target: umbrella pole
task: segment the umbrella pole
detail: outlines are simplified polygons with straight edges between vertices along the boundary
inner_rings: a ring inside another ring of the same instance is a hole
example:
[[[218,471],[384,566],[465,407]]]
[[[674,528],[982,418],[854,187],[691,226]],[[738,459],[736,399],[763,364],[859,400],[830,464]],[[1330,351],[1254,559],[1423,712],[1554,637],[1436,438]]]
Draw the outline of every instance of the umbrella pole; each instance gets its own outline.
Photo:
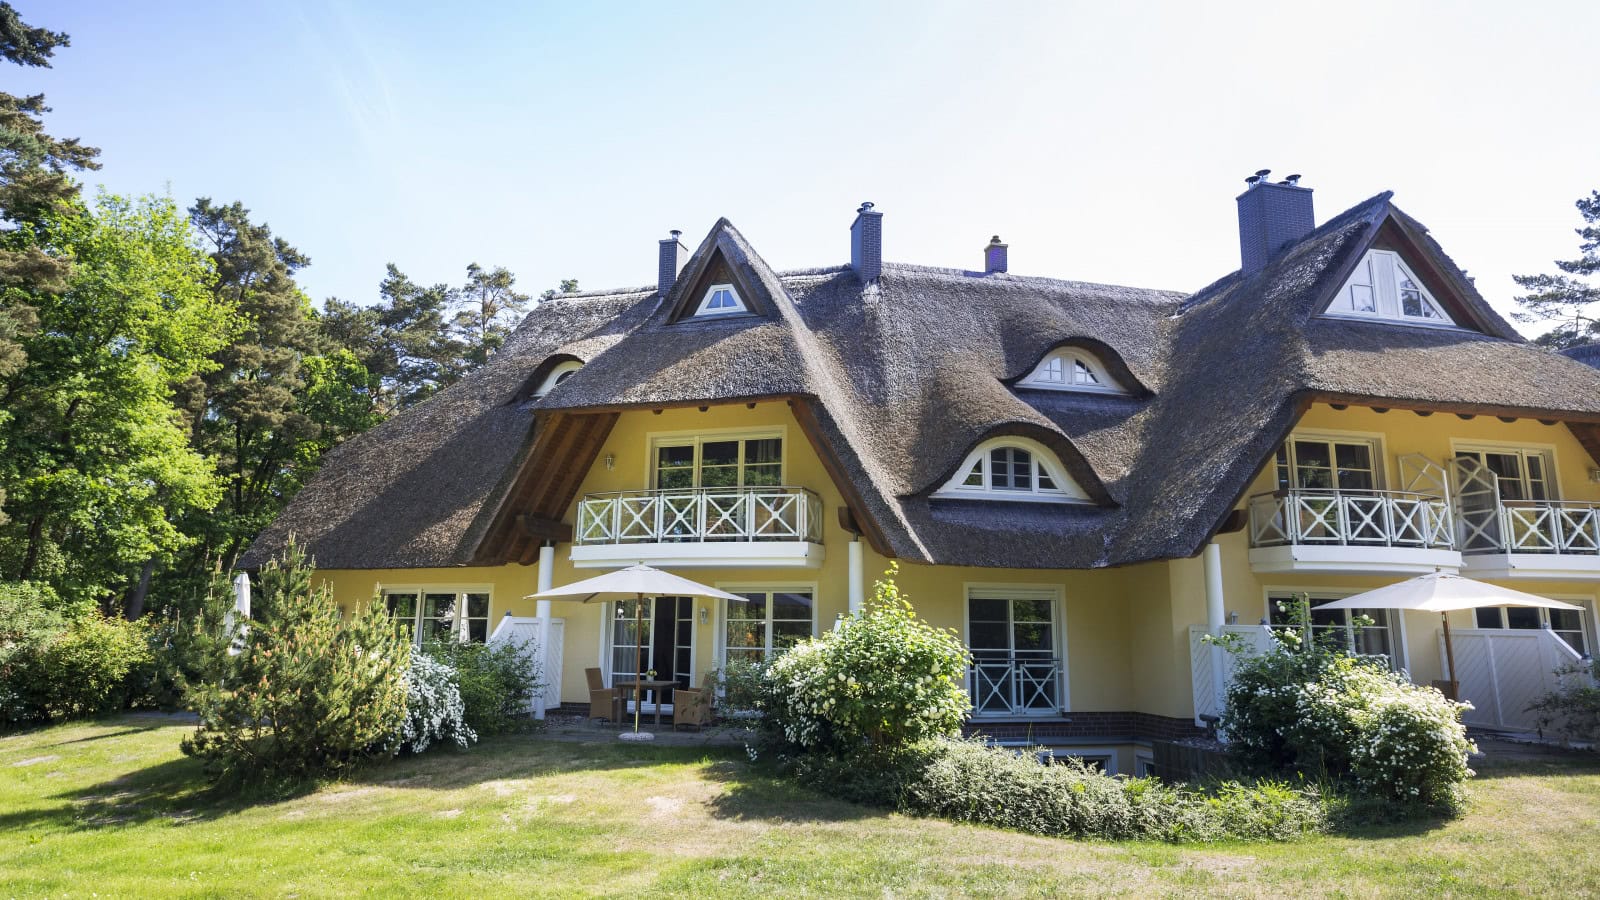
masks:
[[[643,601],[643,596],[641,592],[636,597],[636,629],[635,640],[636,644],[635,689],[635,733],[639,733],[642,708],[642,690],[641,681],[643,677],[642,607]]]
[[[1457,692],[1457,684],[1452,639],[1448,622],[1448,613],[1441,611],[1441,618],[1446,650],[1446,655],[1448,667],[1447,682],[1450,688],[1450,700],[1454,701],[1459,699],[1455,696]]]

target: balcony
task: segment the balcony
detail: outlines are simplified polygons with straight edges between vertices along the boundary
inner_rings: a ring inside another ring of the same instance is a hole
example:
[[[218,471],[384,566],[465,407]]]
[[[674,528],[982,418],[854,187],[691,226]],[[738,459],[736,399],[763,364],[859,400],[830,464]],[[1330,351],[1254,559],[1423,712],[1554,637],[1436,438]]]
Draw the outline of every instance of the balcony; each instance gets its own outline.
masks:
[[[1042,655],[995,656],[986,658],[980,655],[968,672],[968,691],[973,704],[972,717],[980,718],[1035,717],[1060,715],[1064,705],[1061,694],[1064,682],[1061,658]]]
[[[822,563],[822,505],[817,493],[804,488],[778,486],[749,488],[699,488],[612,492],[587,495],[580,501],[571,559],[576,567],[614,567],[638,562],[671,567],[717,566],[738,567],[798,566],[815,568]]]
[[[1456,548],[1450,504],[1444,496],[1410,491],[1352,491],[1292,489],[1254,495],[1249,500],[1250,563],[1256,573],[1332,573],[1365,574],[1424,573],[1440,570],[1455,572],[1463,559]]]
[[[1461,503],[1458,512],[1465,572],[1475,577],[1511,579],[1567,579],[1600,580],[1600,503],[1548,501],[1497,501],[1485,504]]]

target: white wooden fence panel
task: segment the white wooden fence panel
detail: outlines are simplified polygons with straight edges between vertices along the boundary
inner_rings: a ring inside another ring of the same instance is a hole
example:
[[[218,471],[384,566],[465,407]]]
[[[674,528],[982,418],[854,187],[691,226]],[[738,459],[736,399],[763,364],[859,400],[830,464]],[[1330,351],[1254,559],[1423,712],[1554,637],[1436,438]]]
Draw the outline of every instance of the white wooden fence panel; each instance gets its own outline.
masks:
[[[1201,625],[1190,625],[1189,629],[1191,670],[1196,724],[1202,726],[1208,725],[1201,716],[1220,716],[1225,708],[1226,694],[1240,655],[1204,641],[1209,629]],[[1237,636],[1243,645],[1242,655],[1253,656],[1269,649],[1275,640],[1268,627],[1260,625],[1224,625],[1221,632],[1225,636]]]
[[[1558,687],[1559,681],[1554,671],[1565,663],[1578,661],[1579,657],[1562,639],[1547,629],[1451,629],[1461,699],[1472,704],[1474,708],[1464,712],[1462,721],[1471,726],[1534,732],[1539,727],[1536,715],[1527,709],[1529,704]],[[1442,671],[1447,668],[1443,634],[1441,629],[1438,640]]]
[[[507,616],[502,618],[487,642],[494,643],[509,641],[522,646],[530,652],[529,664],[538,666],[541,678],[545,685],[545,704],[548,709],[560,705],[562,667],[564,644],[564,619],[556,618],[551,620],[549,651],[541,654],[538,647],[541,619],[533,617],[517,617]],[[530,700],[529,712],[533,711],[535,704]]]

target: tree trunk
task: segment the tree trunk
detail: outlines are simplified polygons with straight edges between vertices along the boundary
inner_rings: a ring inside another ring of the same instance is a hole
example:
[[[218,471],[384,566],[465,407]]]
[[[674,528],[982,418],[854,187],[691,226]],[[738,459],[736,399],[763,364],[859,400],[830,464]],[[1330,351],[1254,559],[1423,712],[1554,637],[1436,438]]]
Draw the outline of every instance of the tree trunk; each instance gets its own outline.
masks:
[[[124,613],[127,620],[135,621],[143,615],[156,560],[152,557],[144,563],[138,580],[125,596]]]
[[[36,514],[30,522],[27,533],[28,539],[28,544],[18,576],[18,580],[28,581],[31,577],[39,555],[45,518],[44,513],[40,512]]]

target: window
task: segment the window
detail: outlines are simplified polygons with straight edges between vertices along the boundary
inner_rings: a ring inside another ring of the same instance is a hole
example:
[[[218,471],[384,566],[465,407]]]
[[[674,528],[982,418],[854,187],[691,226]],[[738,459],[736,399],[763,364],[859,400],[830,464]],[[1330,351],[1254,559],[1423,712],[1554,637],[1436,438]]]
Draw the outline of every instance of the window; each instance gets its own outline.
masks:
[[[1391,622],[1390,611],[1381,609],[1349,610],[1318,610],[1319,606],[1340,598],[1332,596],[1310,596],[1312,640],[1328,643],[1359,654],[1389,657],[1391,667],[1400,668],[1397,636]],[[1269,619],[1274,630],[1287,630],[1290,625],[1288,615],[1278,607],[1293,601],[1294,597],[1288,593],[1270,595],[1268,599]],[[1363,615],[1371,619],[1374,624],[1357,629],[1354,624],[1355,617]]]
[[[742,313],[748,311],[734,286],[730,284],[714,284],[708,288],[694,315],[699,316],[712,316]]]
[[[1381,455],[1375,440],[1340,436],[1325,436],[1297,434],[1279,448],[1275,457],[1278,490],[1300,489],[1354,491],[1371,491],[1379,488],[1382,480],[1379,465]]]
[[[1394,252],[1373,249],[1364,256],[1328,308],[1329,315],[1378,318],[1420,324],[1451,326],[1458,325],[1442,308],[1423,284]]]
[[[1481,468],[1495,474],[1500,501],[1546,501],[1555,499],[1555,492],[1549,476],[1553,469],[1547,451],[1535,449],[1510,447],[1506,448],[1458,448],[1455,455],[1459,459],[1475,460]]]
[[[1047,448],[1035,441],[1019,438],[1005,438],[986,441],[968,455],[952,478],[932,496],[939,497],[981,497],[994,499],[1053,502],[1080,502],[1088,498]]]
[[[779,435],[730,437],[697,436],[681,438],[657,438],[655,443],[653,479],[657,489],[767,487],[783,484],[783,437]]]
[[[1530,607],[1485,607],[1474,610],[1478,628],[1497,629],[1525,629],[1530,630],[1548,627],[1580,655],[1590,653],[1584,612],[1580,610],[1547,609]]]
[[[583,364],[576,360],[567,360],[558,364],[547,374],[533,394],[534,399],[540,399],[547,395],[558,385],[582,368]]]
[[[405,629],[418,645],[428,640],[449,640],[485,642],[488,636],[490,597],[489,592],[426,588],[384,589],[383,596],[387,611],[397,627]]]
[[[611,684],[655,671],[655,679],[676,681],[682,687],[690,687],[693,680],[693,665],[695,600],[689,597],[658,597],[644,600],[642,610],[637,599],[610,603]],[[641,663],[642,667],[635,674],[635,667]]]
[[[1064,348],[1050,353],[1029,373],[1018,382],[1019,386],[1057,390],[1124,394],[1128,392],[1112,378],[1098,358],[1081,348]]]
[[[796,590],[734,590],[742,599],[725,601],[723,663],[739,660],[760,662],[814,634],[814,593],[808,589]]]
[[[1057,712],[1064,707],[1063,677],[1064,669],[1058,655],[1062,643],[1055,592],[1025,587],[995,587],[970,590],[967,605],[967,640],[973,661],[971,691],[975,714],[1015,715]]]

